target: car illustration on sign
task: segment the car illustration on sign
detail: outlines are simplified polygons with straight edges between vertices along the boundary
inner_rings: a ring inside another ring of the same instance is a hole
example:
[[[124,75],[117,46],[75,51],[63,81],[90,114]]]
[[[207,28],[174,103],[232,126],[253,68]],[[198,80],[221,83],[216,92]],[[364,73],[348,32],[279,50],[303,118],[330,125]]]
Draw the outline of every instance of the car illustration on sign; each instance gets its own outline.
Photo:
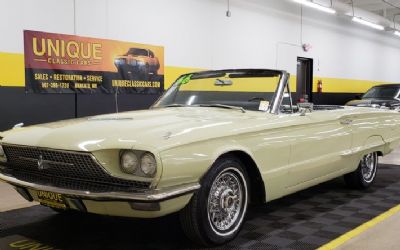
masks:
[[[122,55],[115,58],[114,63],[117,68],[119,73],[126,79],[137,79],[142,78],[146,81],[150,75],[156,75],[160,67],[160,64],[158,59],[152,51],[148,49],[140,48],[130,48],[126,53]]]
[[[219,245],[235,238],[243,224],[248,206],[252,203],[265,203],[343,175],[348,186],[363,189],[372,185],[376,177],[379,156],[386,155],[399,145],[400,133],[400,114],[395,111],[369,108],[334,106],[319,106],[306,103],[294,105],[291,97],[288,73],[284,71],[257,69],[238,69],[198,72],[181,76],[149,110],[136,111],[104,115],[25,127],[18,127],[0,134],[0,179],[14,186],[23,197],[30,201],[37,201],[58,211],[73,210],[98,214],[142,218],[152,218],[178,212],[183,229],[189,238],[202,245]]]

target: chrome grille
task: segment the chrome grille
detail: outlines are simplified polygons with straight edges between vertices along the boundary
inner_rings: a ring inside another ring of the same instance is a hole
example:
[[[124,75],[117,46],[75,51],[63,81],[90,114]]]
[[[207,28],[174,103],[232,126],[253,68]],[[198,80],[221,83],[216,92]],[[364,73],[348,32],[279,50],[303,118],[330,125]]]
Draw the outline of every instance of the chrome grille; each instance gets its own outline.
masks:
[[[61,179],[73,179],[82,182],[86,182],[117,186],[133,189],[145,189],[149,188],[150,182],[132,181],[114,177],[109,174],[101,167],[90,153],[77,152],[71,151],[64,151],[31,147],[8,145],[2,145],[8,161],[8,167],[19,172],[26,172],[34,174],[37,176],[43,176],[52,177],[54,180],[53,186],[57,186]],[[42,160],[42,168],[39,167],[38,163],[39,159]]]
[[[111,185],[102,183],[82,181],[83,180],[64,178],[55,178],[48,176],[40,175],[33,173],[13,170],[5,168],[4,170],[0,170],[2,173],[8,176],[11,176],[19,180],[40,185],[56,187],[64,189],[76,190],[83,191],[89,191],[93,193],[118,192],[139,192],[145,190],[140,190],[129,186]]]

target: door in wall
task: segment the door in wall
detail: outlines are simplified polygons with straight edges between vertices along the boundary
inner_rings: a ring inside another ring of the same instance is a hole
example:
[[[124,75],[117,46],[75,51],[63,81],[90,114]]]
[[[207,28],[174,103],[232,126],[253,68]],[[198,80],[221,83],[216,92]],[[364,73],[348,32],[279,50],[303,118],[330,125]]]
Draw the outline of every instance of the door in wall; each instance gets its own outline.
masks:
[[[297,79],[296,96],[296,100],[294,100],[298,102],[301,101],[307,101],[312,102],[313,100],[313,59],[309,58],[299,57],[297,59]]]

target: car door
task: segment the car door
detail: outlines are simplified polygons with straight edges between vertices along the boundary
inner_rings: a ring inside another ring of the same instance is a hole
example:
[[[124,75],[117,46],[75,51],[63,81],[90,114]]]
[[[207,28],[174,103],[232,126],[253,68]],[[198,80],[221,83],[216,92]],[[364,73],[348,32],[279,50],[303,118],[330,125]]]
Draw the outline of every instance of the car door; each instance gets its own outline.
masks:
[[[288,188],[304,184],[317,178],[335,174],[340,172],[345,166],[345,159],[351,149],[352,139],[350,119],[341,110],[334,110],[330,111],[315,111],[311,113],[307,113],[303,116],[296,114],[292,116],[299,121],[302,121],[300,126],[296,126],[290,131],[290,135],[293,139],[291,145],[291,152],[289,162],[289,176],[287,184]],[[305,118],[307,122],[304,122]]]

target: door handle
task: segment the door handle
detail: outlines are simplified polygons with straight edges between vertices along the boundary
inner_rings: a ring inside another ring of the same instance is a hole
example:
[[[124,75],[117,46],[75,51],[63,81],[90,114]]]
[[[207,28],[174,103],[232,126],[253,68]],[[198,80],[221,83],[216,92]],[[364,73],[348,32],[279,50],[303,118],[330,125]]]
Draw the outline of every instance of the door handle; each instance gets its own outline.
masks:
[[[341,120],[340,123],[343,125],[349,125],[354,121],[350,119],[343,119],[345,120]]]

